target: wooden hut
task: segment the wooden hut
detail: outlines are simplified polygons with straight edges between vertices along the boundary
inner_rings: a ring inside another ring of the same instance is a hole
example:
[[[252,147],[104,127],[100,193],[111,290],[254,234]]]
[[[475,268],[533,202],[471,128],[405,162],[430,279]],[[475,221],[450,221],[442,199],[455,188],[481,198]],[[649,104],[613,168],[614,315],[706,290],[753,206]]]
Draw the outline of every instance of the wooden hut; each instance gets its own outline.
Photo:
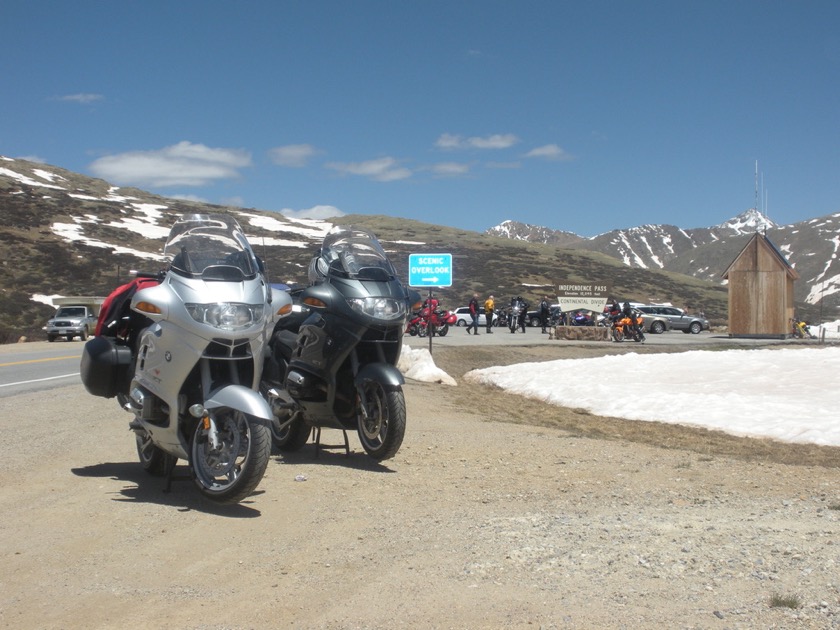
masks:
[[[725,271],[722,276],[728,280],[729,313],[729,337],[785,338],[791,330],[790,320],[794,315],[794,282],[799,276],[781,252],[764,234],[756,233],[749,241]]]

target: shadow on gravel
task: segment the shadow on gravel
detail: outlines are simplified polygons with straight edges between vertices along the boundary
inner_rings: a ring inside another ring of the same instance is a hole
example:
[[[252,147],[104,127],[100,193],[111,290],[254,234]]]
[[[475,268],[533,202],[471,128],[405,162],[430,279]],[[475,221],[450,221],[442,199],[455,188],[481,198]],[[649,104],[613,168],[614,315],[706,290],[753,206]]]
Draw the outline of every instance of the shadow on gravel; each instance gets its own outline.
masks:
[[[132,487],[126,486],[119,491],[120,496],[114,497],[113,501],[124,502],[149,503],[174,507],[180,511],[193,511],[233,518],[255,518],[260,516],[261,512],[245,505],[250,501],[250,497],[241,503],[232,505],[222,505],[211,502],[201,495],[190,477],[186,466],[176,466],[173,476],[170,490],[166,491],[166,480],[162,477],[151,476],[143,470],[139,463],[127,462],[111,462],[70,469],[73,474],[81,477],[104,478],[136,484]],[[251,497],[263,493],[258,489]]]
[[[364,452],[356,452],[351,449],[349,455],[345,453],[344,445],[330,444],[326,445],[322,443],[317,451],[314,443],[307,443],[300,451],[285,453],[274,452],[272,456],[276,456],[276,463],[280,465],[296,465],[333,466],[363,471],[381,473],[392,473],[397,472],[389,467],[373,460]]]

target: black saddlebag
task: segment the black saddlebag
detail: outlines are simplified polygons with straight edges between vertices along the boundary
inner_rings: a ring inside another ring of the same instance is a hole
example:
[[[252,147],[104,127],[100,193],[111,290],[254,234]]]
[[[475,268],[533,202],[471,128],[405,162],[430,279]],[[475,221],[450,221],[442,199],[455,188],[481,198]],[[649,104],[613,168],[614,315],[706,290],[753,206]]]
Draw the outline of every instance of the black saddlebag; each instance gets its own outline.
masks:
[[[93,395],[108,398],[114,397],[121,392],[127,394],[130,386],[134,361],[130,347],[123,344],[111,337],[99,336],[88,340],[84,347],[80,367],[81,379],[88,392]]]

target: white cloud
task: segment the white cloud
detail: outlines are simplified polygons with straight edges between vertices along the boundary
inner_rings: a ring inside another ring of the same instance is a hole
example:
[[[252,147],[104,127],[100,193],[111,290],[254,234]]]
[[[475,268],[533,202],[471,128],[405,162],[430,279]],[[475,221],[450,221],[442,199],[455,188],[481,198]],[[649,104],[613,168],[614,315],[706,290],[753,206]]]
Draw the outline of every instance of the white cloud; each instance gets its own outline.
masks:
[[[436,147],[440,149],[454,149],[461,148],[463,137],[447,133],[443,133],[438,139],[435,144]]]
[[[522,167],[522,163],[518,161],[514,161],[512,162],[489,162],[485,163],[485,167],[495,169],[518,169]]]
[[[186,194],[179,194],[170,196],[170,198],[179,200],[195,202],[200,203],[209,203],[209,200],[200,196],[196,195]]]
[[[393,181],[404,179],[411,177],[412,173],[409,169],[399,166],[399,162],[394,157],[385,157],[362,162],[346,163],[337,163],[339,162],[328,163],[326,166],[343,174],[357,175],[384,182]]]
[[[283,209],[279,212],[284,216],[290,219],[317,219],[322,220],[335,217],[342,217],[346,214],[334,206],[326,205],[318,205],[311,208],[299,210]]]
[[[430,170],[436,175],[444,177],[450,177],[464,175],[470,171],[470,165],[465,163],[451,162],[444,162],[431,165]]]
[[[524,155],[525,158],[540,158],[550,160],[562,160],[566,161],[574,159],[573,156],[568,153],[556,144],[550,144],[535,148]]]
[[[65,102],[72,102],[82,104],[86,104],[104,99],[103,95],[95,93],[76,93],[78,94],[73,94],[57,97],[57,100]]]
[[[288,167],[302,167],[306,165],[310,159],[318,153],[314,147],[308,144],[296,144],[294,145],[288,145],[272,148],[268,153],[271,160],[278,165]]]
[[[251,158],[248,152],[238,149],[213,148],[198,144],[183,141],[175,145],[152,151],[137,151],[108,156],[95,160],[90,166],[91,171],[98,176],[121,185],[160,187],[175,186],[202,186],[219,179],[231,179],[239,176],[239,169],[251,166]]]
[[[462,149],[504,149],[509,148],[519,142],[519,138],[514,134],[495,134],[483,137],[474,136],[472,137],[464,137],[459,135],[444,133],[438,139],[435,144],[437,148],[445,150]]]

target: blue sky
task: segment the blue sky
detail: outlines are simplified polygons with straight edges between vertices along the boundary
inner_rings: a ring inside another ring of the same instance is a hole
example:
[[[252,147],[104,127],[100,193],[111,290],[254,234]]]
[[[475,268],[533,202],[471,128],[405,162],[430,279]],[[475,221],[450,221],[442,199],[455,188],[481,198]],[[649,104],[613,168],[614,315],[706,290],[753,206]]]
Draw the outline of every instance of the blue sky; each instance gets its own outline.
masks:
[[[755,162],[759,169],[759,205],[779,224],[840,212],[840,1],[518,1],[199,1],[41,2],[5,0],[0,25],[0,66],[5,85],[0,102],[0,155],[32,159],[155,193],[306,215],[326,206],[345,213],[382,214],[481,231],[508,218],[588,235],[644,224],[669,223],[685,228],[715,225],[755,205]]]

